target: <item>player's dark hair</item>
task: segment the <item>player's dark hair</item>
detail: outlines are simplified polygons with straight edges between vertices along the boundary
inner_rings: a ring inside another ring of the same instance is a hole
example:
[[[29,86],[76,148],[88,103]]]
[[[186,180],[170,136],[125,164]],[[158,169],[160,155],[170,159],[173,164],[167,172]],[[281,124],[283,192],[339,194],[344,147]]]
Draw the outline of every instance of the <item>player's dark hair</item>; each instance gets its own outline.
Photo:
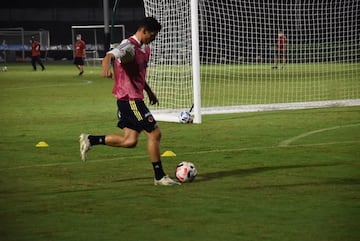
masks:
[[[153,32],[158,32],[160,31],[162,27],[160,23],[153,17],[144,17],[140,22],[138,26],[138,29],[143,28],[148,31]]]

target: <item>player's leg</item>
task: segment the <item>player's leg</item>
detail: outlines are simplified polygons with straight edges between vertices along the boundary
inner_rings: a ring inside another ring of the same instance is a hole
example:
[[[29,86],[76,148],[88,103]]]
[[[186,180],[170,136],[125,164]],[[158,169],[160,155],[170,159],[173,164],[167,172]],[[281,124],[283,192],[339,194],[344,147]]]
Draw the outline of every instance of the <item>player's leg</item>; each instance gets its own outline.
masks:
[[[83,58],[79,58],[78,64],[78,68],[80,72],[79,71],[79,75],[83,75],[84,71],[84,59]]]
[[[180,185],[180,183],[171,179],[164,171],[163,168],[160,153],[160,148],[161,132],[159,127],[156,127],[152,132],[144,131],[147,136],[147,147],[148,151],[152,164],[154,172],[155,177],[154,182],[155,185],[161,185],[165,186]]]
[[[109,146],[116,147],[132,148],[136,147],[138,141],[139,133],[136,131],[128,128],[124,128],[124,133],[123,135],[115,134],[110,134],[105,136],[105,142],[104,144]],[[98,137],[94,136],[90,136],[89,139],[93,138],[95,142]]]
[[[286,51],[287,50],[283,49],[282,54],[282,62],[284,68],[286,64]]]
[[[279,52],[277,48],[275,49],[274,64],[273,68],[277,68],[278,62],[278,58]]]
[[[166,175],[163,169],[162,164],[160,157],[160,146],[161,132],[159,126],[152,131],[150,132],[144,131],[147,136],[147,149],[153,166],[155,178],[156,181],[160,180]]]
[[[75,57],[74,63],[76,67],[79,71],[79,76],[80,76],[84,73],[83,69],[84,61],[83,59],[79,57]]]
[[[77,61],[77,57],[74,57],[73,63],[78,70],[79,70],[79,67]]]
[[[40,56],[38,56],[37,61],[41,67],[42,69],[43,72],[45,69],[45,68],[42,61]]]
[[[78,68],[80,72],[79,71],[79,75],[83,75],[84,71],[83,65],[79,65]]]
[[[158,127],[151,132],[144,131],[147,136],[147,148],[151,161],[152,162],[156,162],[160,160],[160,148],[161,132],[159,127]]]
[[[124,134],[122,135],[117,134],[101,135],[94,135],[86,134],[84,133],[80,134],[80,149],[81,159],[85,162],[87,157],[87,153],[91,148],[92,146],[101,145],[105,145],[114,147],[118,147],[131,148],[135,147],[138,141],[138,139],[139,133],[136,131],[128,128],[124,128]]]
[[[124,130],[123,135],[116,134],[102,135],[90,135],[84,133],[80,135],[80,151],[82,160],[85,161],[87,153],[93,145],[106,145],[114,147],[118,147],[131,148],[136,146],[138,141],[138,136],[142,129],[142,127],[137,119],[136,113],[140,112],[133,110],[131,106],[136,106],[134,105],[135,101],[132,105],[127,101],[117,101],[118,109],[118,116],[119,120],[118,123],[118,127]]]
[[[36,71],[37,70],[36,65],[36,57],[32,56],[31,60],[32,68],[33,66],[33,71]]]
[[[170,186],[175,185],[180,185],[180,183],[171,179],[164,171],[162,164],[160,152],[160,143],[162,134],[160,129],[153,118],[151,114],[145,118],[144,123],[144,132],[147,136],[147,148],[153,168],[154,172],[154,185]]]

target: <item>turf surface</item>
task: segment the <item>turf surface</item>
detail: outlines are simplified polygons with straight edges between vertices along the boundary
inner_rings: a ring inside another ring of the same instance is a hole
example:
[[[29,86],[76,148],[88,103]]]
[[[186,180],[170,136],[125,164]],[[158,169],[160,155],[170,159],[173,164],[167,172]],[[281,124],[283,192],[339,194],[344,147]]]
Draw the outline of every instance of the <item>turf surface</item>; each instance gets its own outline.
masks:
[[[195,182],[173,187],[153,186],[153,171],[146,152],[146,140],[143,134],[136,149],[121,149],[99,146],[93,148],[86,163],[80,161],[78,139],[80,132],[99,134],[117,132],[115,101],[111,94],[112,82],[99,76],[100,69],[88,67],[82,77],[77,76],[77,70],[71,64],[57,65],[47,64],[46,72],[32,72],[30,65],[10,65],[8,72],[0,73],[1,129],[0,152],[0,240],[8,241],[37,240],[75,240],[125,240],[130,241],[151,240],[235,240],[344,241],[356,241],[360,239],[360,107],[346,107],[289,111],[281,111],[204,116],[202,124],[187,125],[159,122],[163,133],[162,151],[171,150],[176,153],[177,157],[163,157],[163,164],[169,175],[173,176],[176,164],[186,159],[195,163],[199,173]],[[50,147],[42,148],[34,147],[40,141],[46,141]]]

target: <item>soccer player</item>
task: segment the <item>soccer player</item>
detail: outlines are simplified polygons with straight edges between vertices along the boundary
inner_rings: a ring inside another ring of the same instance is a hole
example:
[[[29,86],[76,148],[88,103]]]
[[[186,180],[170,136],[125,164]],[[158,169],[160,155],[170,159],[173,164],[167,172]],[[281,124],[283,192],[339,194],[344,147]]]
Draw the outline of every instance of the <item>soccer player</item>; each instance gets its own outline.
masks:
[[[37,69],[37,68],[36,64],[38,63],[41,67],[43,72],[45,69],[45,68],[42,62],[41,57],[40,48],[40,44],[37,40],[36,41],[34,36],[32,36],[30,41],[32,49],[31,51],[32,59],[31,64],[32,62],[33,71],[36,71]]]
[[[84,133],[80,135],[80,151],[83,162],[85,161],[87,153],[92,146],[99,145],[105,145],[113,147],[133,148],[137,145],[140,133],[144,132],[147,137],[147,149],[154,171],[154,184],[167,186],[180,185],[180,182],[175,181],[165,174],[160,157],[160,149],[161,131],[156,121],[144,102],[144,89],[149,97],[151,105],[158,104],[158,99],[149,86],[146,81],[146,73],[150,57],[150,48],[149,44],[154,40],[161,28],[161,24],[153,17],[146,17],[140,23],[135,34],[129,38],[122,41],[120,45],[107,53],[102,62],[103,74],[104,77],[111,77],[111,63],[113,60],[114,66],[114,82],[113,93],[117,99],[118,115],[118,127],[123,129],[123,134],[94,135],[90,135]]]
[[[282,62],[282,67],[284,68],[286,63],[286,59],[287,41],[287,37],[284,33],[283,31],[280,31],[277,38],[277,42],[275,48],[275,53],[274,64],[273,68],[277,68],[278,67],[278,63],[280,60],[281,58]]]
[[[86,55],[86,45],[84,40],[82,40],[82,38],[81,34],[77,34],[76,38],[75,49],[75,54],[74,63],[79,71],[79,76],[83,75],[84,71],[84,59]]]

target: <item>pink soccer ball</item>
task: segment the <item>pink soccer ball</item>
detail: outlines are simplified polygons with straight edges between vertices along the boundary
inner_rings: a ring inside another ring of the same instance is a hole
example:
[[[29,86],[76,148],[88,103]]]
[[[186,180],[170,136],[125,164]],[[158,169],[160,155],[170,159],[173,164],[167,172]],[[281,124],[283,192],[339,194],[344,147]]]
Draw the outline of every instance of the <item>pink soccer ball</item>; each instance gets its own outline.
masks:
[[[193,182],[197,174],[197,170],[195,166],[192,162],[185,161],[180,163],[179,163],[176,168],[175,175],[178,180],[183,183],[186,182]]]

